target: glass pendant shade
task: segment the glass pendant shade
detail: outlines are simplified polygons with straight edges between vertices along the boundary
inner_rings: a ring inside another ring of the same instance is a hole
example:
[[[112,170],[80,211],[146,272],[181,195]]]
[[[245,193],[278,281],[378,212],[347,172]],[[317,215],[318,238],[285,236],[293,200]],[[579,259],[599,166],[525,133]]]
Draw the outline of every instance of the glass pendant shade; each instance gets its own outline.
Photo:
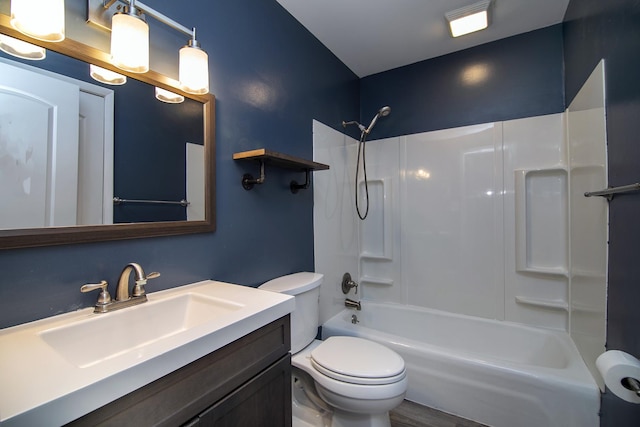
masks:
[[[13,56],[29,60],[41,60],[46,58],[46,49],[0,33],[0,50]]]
[[[64,40],[65,36],[65,17],[64,0],[11,0],[11,18],[10,23],[15,29],[26,35],[36,39],[52,42],[58,42]]]
[[[126,76],[120,74],[95,65],[90,63],[90,76],[95,80],[106,84],[113,85],[121,85],[125,84],[127,80]]]
[[[181,87],[185,92],[193,94],[207,94],[209,91],[208,55],[205,51],[197,47],[191,46],[185,46],[179,50],[179,79]]]
[[[169,91],[155,86],[155,98],[163,102],[168,103],[175,104],[184,102],[184,96]]]
[[[141,19],[124,13],[120,13],[113,16],[112,21],[111,50],[112,64],[123,70],[135,73],[143,73],[149,71],[149,26]]]

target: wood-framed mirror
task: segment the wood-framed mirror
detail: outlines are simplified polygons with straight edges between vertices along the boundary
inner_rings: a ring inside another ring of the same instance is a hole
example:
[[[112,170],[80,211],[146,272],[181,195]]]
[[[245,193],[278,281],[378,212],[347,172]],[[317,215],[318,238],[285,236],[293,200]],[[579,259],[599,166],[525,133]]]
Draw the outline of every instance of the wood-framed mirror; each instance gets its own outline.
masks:
[[[45,224],[45,226],[11,226],[8,220],[3,226],[0,218],[0,249],[20,248],[140,238],[210,232],[216,231],[215,201],[215,97],[211,95],[194,95],[181,91],[177,81],[159,73],[152,71],[142,74],[127,73],[112,66],[107,53],[71,39],[56,43],[42,42],[28,37],[16,31],[9,23],[9,16],[0,14],[0,33],[40,46],[50,51],[113,71],[150,86],[152,91],[154,86],[184,96],[193,111],[194,105],[197,112],[202,105],[202,123],[195,139],[201,139],[200,155],[204,166],[197,176],[203,176],[203,181],[195,186],[202,195],[199,205],[200,213],[193,219],[188,219],[184,205],[181,213],[177,218],[157,219],[152,215],[137,222],[126,215],[114,215],[112,222],[105,224],[69,225]],[[134,172],[126,179],[130,182],[136,181],[135,175],[135,165],[153,162],[153,158],[147,155],[157,149],[153,148],[131,159],[129,170]],[[153,128],[152,124],[163,121],[164,117],[152,117],[145,119],[144,127]],[[116,183],[110,202],[115,196],[124,199],[140,199],[126,194],[116,194],[119,180],[115,179]],[[12,201],[4,197],[0,202],[0,211],[9,212]],[[163,165],[152,165],[162,172]],[[117,150],[117,131],[113,143]],[[156,146],[163,146],[162,141],[155,140]],[[138,122],[138,117],[131,117],[131,121]],[[3,86],[0,80],[0,93]],[[158,199],[152,195],[149,199]]]

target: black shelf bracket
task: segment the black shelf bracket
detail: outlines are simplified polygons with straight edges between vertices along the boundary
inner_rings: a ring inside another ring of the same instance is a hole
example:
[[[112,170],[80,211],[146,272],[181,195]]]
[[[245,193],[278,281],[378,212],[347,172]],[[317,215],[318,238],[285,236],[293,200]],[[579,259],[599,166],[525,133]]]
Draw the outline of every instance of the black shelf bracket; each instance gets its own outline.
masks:
[[[244,189],[248,191],[252,189],[256,184],[263,184],[265,180],[265,176],[264,167],[265,163],[264,160],[260,160],[260,177],[255,180],[252,174],[247,173],[243,175],[242,180],[242,185]]]
[[[310,169],[306,169],[305,172],[305,183],[303,184],[298,184],[296,180],[292,180],[290,184],[290,189],[293,194],[296,194],[299,190],[304,189],[308,189],[310,185],[311,180],[310,179]]]

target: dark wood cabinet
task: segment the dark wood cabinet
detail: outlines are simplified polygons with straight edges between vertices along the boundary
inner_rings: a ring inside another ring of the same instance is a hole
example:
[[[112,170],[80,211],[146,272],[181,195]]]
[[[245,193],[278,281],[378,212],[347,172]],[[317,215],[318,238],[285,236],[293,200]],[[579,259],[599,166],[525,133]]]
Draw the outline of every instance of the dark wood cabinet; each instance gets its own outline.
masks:
[[[290,344],[290,321],[287,315],[183,367],[72,422],[69,426],[123,426],[127,425],[144,426],[241,426],[291,427]]]
[[[205,411],[186,425],[202,427],[214,426],[219,427],[256,426],[265,427],[278,427],[291,426],[291,372],[290,357],[286,356],[246,384]]]

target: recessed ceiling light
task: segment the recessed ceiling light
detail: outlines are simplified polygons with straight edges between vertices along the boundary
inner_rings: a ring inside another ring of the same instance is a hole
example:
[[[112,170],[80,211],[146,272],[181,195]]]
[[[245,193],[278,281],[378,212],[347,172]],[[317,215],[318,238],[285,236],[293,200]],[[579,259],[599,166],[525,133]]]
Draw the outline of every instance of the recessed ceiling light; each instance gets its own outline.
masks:
[[[487,28],[489,21],[489,15],[488,11],[491,1],[489,0],[485,0],[480,2],[457,9],[446,13],[445,16],[449,24],[452,36],[457,37]]]

